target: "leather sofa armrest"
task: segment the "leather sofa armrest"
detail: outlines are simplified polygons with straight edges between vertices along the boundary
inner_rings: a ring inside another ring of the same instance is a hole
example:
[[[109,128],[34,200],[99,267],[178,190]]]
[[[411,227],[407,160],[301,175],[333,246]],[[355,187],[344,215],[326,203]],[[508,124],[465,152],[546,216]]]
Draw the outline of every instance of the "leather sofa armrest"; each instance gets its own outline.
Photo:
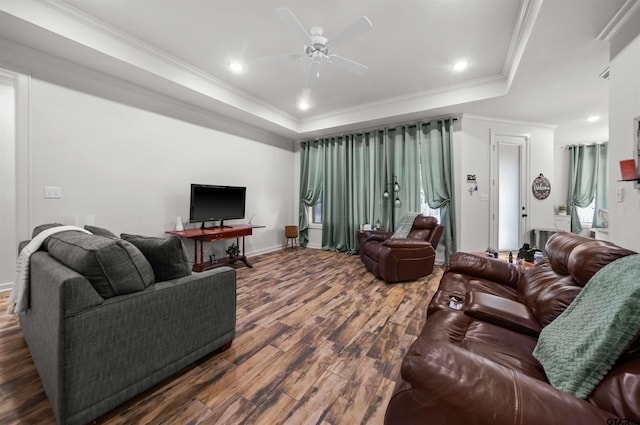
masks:
[[[522,303],[486,293],[474,291],[470,291],[467,296],[464,313],[477,319],[532,336],[537,337],[541,331],[541,327],[529,309]]]
[[[384,241],[382,245],[392,248],[414,248],[431,247],[431,243],[424,241],[420,240],[399,238],[395,239],[391,238]]]
[[[600,425],[608,423],[615,415],[587,402],[556,389],[546,382],[528,376],[499,364],[453,343],[434,340],[428,337],[419,337],[409,349],[401,368],[402,378],[411,385],[411,397],[418,406],[428,406],[430,416],[456,418],[445,423],[468,423],[471,417],[494,425],[576,424]],[[424,423],[424,416],[413,422],[404,421],[403,425]]]
[[[489,280],[490,280],[516,288],[523,274],[521,268],[516,265],[495,259],[462,252],[456,252],[450,257],[449,270],[455,272]]]

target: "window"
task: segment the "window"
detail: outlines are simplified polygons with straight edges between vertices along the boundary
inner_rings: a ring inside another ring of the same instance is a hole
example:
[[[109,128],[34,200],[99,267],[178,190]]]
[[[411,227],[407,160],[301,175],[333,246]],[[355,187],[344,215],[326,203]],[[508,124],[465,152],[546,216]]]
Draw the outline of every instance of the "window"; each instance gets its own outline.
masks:
[[[422,166],[420,165],[419,173],[420,191],[420,214],[427,216],[432,216],[437,218],[439,224],[441,224],[440,215],[440,209],[434,209],[430,208],[426,201],[426,197],[422,185]]]
[[[583,227],[591,227],[593,220],[595,208],[595,198],[588,207],[576,207],[577,212],[580,222]]]
[[[309,208],[310,212],[311,219],[311,223],[316,224],[322,224],[322,206],[323,202],[322,195],[321,193],[320,195],[317,202],[314,206]]]
[[[438,219],[438,223],[440,223],[440,210],[438,209],[434,209],[430,208],[426,201],[424,192],[421,187],[420,194],[420,213],[423,215],[428,216],[432,216]]]

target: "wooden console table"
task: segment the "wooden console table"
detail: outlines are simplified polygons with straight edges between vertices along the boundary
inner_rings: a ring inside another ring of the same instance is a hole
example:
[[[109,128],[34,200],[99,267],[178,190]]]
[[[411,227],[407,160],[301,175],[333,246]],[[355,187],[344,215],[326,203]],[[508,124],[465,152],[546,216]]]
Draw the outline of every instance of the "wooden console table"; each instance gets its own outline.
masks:
[[[216,267],[233,263],[237,261],[241,261],[248,267],[253,267],[248,261],[245,255],[245,236],[251,236],[253,228],[263,228],[266,226],[246,225],[233,225],[225,228],[192,229],[181,231],[167,231],[166,233],[194,240],[194,264],[191,271],[199,272]],[[214,261],[205,261],[203,246],[204,242],[208,242],[231,239],[236,238],[236,243],[240,247],[239,240],[242,237],[242,249],[239,255],[234,258],[221,258]],[[200,256],[198,260],[198,241],[200,248]]]

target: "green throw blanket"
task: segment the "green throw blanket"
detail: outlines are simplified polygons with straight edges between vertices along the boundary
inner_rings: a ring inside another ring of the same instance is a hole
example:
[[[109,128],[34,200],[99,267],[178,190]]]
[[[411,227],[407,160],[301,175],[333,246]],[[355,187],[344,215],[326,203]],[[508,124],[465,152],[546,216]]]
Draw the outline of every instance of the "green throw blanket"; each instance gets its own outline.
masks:
[[[620,355],[640,330],[640,255],[632,255],[617,260],[600,269],[589,281],[575,299],[562,314],[542,330],[533,354],[543,366],[550,383],[558,389],[583,399],[587,397],[607,373]]]
[[[391,237],[392,238],[407,238],[411,230],[416,217],[421,214],[417,213],[409,213],[403,217],[399,223],[399,227]]]

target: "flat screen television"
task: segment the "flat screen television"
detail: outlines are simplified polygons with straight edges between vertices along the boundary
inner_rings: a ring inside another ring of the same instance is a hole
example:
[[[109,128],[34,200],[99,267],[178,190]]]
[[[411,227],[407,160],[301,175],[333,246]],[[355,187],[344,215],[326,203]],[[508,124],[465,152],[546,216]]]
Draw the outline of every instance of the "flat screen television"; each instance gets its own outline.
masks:
[[[246,187],[224,186],[197,184],[191,184],[190,209],[189,222],[202,222],[202,228],[205,228],[205,222],[212,221],[220,221],[219,227],[224,228],[224,220],[239,219],[243,219],[245,216]]]

